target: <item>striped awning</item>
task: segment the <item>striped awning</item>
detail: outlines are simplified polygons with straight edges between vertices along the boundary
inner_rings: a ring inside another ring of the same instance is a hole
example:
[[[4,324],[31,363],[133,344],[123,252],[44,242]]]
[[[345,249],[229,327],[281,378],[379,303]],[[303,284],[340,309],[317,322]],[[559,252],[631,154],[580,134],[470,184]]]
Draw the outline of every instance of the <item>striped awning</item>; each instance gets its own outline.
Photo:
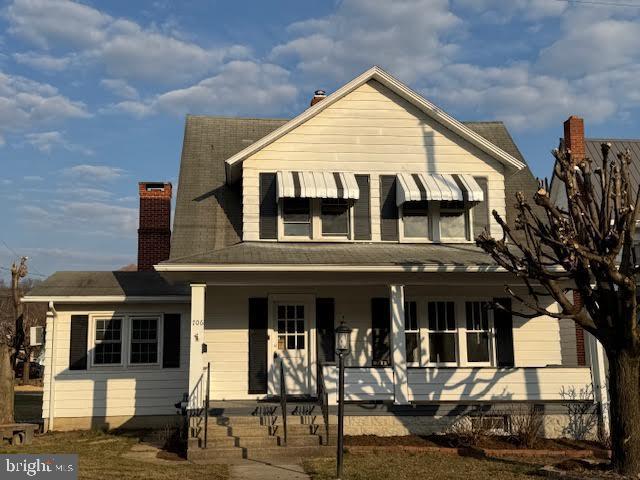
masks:
[[[302,171],[277,171],[278,198],[330,198],[353,199],[355,200],[359,198],[359,189],[354,173],[342,172]]]
[[[401,173],[397,175],[398,183],[396,191],[396,202],[398,206],[409,201],[461,201],[466,200],[470,202],[479,202],[484,200],[484,194],[482,189],[471,175],[451,174],[443,174]]]

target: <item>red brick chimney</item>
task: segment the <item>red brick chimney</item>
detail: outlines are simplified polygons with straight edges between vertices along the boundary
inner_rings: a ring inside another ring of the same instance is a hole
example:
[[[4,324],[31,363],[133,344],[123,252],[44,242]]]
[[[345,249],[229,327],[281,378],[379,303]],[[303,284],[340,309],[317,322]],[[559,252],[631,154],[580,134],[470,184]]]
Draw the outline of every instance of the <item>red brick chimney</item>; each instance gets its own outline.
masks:
[[[575,116],[570,116],[564,123],[564,139],[565,147],[570,150],[574,160],[579,161],[584,159],[586,152],[585,148],[584,125],[584,121],[582,118]]]
[[[172,188],[172,183],[144,182],[139,182],[139,189],[140,202],[139,213],[138,248],[138,271],[153,271],[153,265],[169,258],[171,233],[170,227]]]
[[[326,92],[323,90],[315,90],[314,95],[311,100],[310,105],[311,106],[315,105],[317,103],[326,98]]]

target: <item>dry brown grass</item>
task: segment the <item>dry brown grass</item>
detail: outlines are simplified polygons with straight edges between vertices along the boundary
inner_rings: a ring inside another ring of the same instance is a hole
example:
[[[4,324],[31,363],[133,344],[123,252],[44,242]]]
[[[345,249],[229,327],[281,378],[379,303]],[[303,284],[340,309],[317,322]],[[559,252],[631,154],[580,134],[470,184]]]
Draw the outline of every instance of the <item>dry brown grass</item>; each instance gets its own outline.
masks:
[[[432,480],[445,480],[461,478],[467,478],[475,480],[514,480],[539,479],[535,472],[541,465],[523,460],[489,459],[478,459],[453,455],[410,452],[393,452],[380,450],[365,454],[345,454],[345,470],[343,479],[352,480],[375,480],[379,479],[410,480],[425,478]],[[305,469],[314,480],[335,479],[335,459],[318,459],[305,462]]]
[[[219,480],[226,479],[228,475],[227,465],[196,465],[183,461],[172,464],[155,464],[122,457],[124,453],[128,452],[139,440],[135,435],[117,435],[93,431],[49,433],[35,438],[32,445],[16,448],[5,445],[0,445],[0,453],[79,453],[79,479],[84,480],[101,480],[113,478],[128,480]]]

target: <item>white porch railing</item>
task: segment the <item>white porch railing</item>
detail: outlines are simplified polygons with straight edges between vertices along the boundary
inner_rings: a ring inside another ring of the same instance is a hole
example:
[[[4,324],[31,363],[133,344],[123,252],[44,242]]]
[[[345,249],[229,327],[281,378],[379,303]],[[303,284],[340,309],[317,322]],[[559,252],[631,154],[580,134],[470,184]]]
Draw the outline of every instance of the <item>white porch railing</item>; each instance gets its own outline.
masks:
[[[574,388],[576,392],[591,391],[591,374],[589,368],[547,367],[511,368],[506,369],[484,367],[480,368],[409,368],[408,373],[408,401],[413,402],[427,401],[438,402],[465,401],[470,402],[547,401],[566,400],[562,393]],[[394,387],[395,375],[392,367],[379,368],[375,367],[347,367],[345,371],[345,400],[350,401],[394,401]],[[337,402],[337,367],[333,365],[324,365],[323,372],[329,403],[334,406]]]

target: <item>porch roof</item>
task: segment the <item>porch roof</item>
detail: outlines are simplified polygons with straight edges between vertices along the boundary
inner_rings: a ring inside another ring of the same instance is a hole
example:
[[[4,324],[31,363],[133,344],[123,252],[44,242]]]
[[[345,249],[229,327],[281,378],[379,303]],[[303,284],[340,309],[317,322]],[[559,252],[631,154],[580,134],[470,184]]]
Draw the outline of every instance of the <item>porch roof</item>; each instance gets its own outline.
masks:
[[[23,300],[29,302],[46,301],[59,300],[57,301],[71,300],[75,297],[85,297],[85,299],[111,297],[115,302],[125,298],[135,298],[142,299],[146,297],[156,299],[175,299],[179,297],[191,295],[189,285],[185,283],[170,283],[157,272],[141,271],[61,271],[55,273],[42,282],[37,284]]]
[[[262,267],[307,267],[310,271],[319,266],[336,267],[398,267],[413,271],[428,267],[440,270],[473,268],[487,270],[497,270],[498,266],[491,258],[479,248],[470,244],[425,244],[339,243],[289,242],[285,243],[263,242],[243,242],[229,247],[162,262],[155,267],[159,271],[179,271],[183,267],[219,267],[223,269],[237,266],[249,270],[254,266],[258,269]]]

